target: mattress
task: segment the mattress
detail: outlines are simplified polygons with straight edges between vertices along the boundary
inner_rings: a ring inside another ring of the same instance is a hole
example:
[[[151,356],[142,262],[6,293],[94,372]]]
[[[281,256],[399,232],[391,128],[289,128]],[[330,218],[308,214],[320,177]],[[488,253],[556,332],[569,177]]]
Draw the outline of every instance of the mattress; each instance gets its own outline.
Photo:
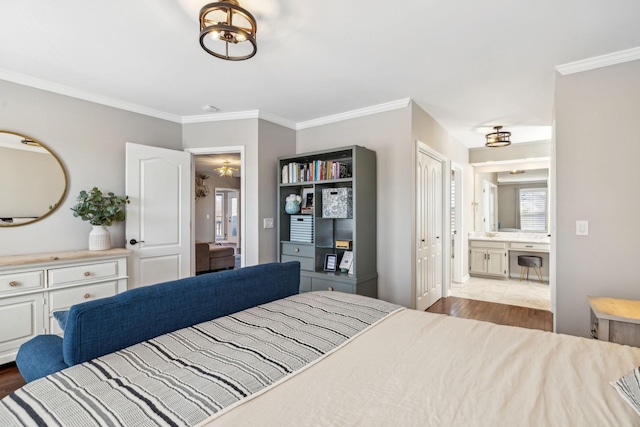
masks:
[[[492,426],[504,425],[561,426],[586,425],[611,426],[640,426],[640,418],[610,384],[640,365],[640,349],[588,339],[409,310],[379,300],[336,292],[314,292],[297,295],[253,308],[150,340],[33,382],[0,401],[0,425],[73,425],[277,426]]]
[[[201,424],[212,427],[233,426],[551,426],[640,426],[640,418],[610,384],[640,364],[640,349],[601,341],[410,310],[403,310],[393,314],[314,365],[272,388],[228,411],[223,411]]]
[[[353,295],[328,292],[319,292],[296,295],[163,335],[31,382],[0,401],[0,426],[26,425],[94,426],[192,426],[264,389],[276,384],[288,376],[319,360],[400,307],[379,300],[359,298]]]

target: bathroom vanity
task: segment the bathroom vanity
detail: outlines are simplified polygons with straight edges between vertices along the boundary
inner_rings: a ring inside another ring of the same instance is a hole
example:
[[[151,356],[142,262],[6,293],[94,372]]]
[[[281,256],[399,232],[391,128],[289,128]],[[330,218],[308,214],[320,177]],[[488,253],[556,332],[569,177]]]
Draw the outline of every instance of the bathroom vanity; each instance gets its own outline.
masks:
[[[545,233],[501,232],[470,232],[469,237],[469,275],[475,276],[508,279],[513,271],[514,277],[519,277],[517,262],[517,255],[537,254],[543,258],[543,275],[548,281],[548,257],[550,245],[550,237]]]

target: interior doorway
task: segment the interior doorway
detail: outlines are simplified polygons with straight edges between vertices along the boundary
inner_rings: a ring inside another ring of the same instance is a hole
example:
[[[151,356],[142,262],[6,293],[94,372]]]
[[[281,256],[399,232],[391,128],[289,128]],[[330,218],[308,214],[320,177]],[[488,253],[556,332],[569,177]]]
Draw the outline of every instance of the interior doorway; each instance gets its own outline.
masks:
[[[192,218],[193,228],[193,240],[226,245],[234,247],[236,258],[236,266],[241,267],[245,265],[243,248],[245,240],[243,233],[245,218],[243,210],[245,194],[245,181],[242,174],[245,169],[244,146],[216,147],[193,149],[186,150],[194,154],[194,175],[197,187],[199,179],[205,187],[207,196],[195,199]]]

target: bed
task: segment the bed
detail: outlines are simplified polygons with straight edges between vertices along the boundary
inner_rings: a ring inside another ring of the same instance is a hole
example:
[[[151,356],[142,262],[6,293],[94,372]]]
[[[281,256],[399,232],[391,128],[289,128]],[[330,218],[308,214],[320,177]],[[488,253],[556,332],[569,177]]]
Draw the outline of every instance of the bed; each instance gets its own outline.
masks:
[[[0,425],[79,425],[312,426],[381,425],[418,426],[573,425],[625,426],[640,425],[640,417],[612,384],[640,365],[640,349],[605,342],[409,310],[380,300],[336,292],[311,292],[290,297],[167,334],[32,382],[0,402]]]

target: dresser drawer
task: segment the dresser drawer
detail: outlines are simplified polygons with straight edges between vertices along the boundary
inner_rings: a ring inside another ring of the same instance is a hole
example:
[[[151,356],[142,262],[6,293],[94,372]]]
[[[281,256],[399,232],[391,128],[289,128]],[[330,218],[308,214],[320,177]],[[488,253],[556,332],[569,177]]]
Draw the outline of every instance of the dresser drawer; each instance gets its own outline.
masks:
[[[545,243],[530,243],[512,242],[510,245],[510,249],[515,250],[521,250],[525,251],[529,250],[536,251],[549,251],[550,244]]]
[[[79,266],[51,269],[48,272],[49,286],[52,287],[82,282],[91,282],[102,279],[114,278],[118,276],[118,263],[115,261],[111,262],[86,264]]]
[[[0,275],[0,294],[19,292],[36,289],[40,289],[44,287],[44,273],[40,269],[39,271],[35,271],[20,273],[16,273],[4,275]]]
[[[354,285],[347,284],[340,282],[331,281],[331,280],[320,279],[313,277],[311,284],[311,291],[326,291],[328,290],[333,291],[337,291],[347,293],[355,293]]]
[[[112,296],[117,293],[117,281],[110,281],[110,282],[79,286],[75,287],[52,291],[49,294],[49,309],[50,313],[55,311],[68,309],[72,305],[101,298]]]
[[[308,245],[292,243],[282,243],[282,254],[285,255],[307,257],[314,258],[314,249],[313,245]]]

